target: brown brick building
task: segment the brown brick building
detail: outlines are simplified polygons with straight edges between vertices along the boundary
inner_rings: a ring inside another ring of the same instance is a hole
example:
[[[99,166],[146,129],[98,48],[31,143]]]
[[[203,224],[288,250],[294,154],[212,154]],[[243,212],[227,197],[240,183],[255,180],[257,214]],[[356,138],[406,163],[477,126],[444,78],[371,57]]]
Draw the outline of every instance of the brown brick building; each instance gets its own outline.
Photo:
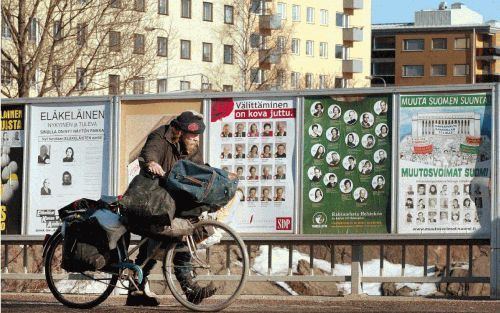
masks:
[[[382,86],[384,82],[388,85],[407,86],[416,85],[471,84],[485,82],[500,82],[500,23],[493,21],[483,23],[482,16],[461,4],[452,4],[451,9],[442,6],[437,10],[418,11],[415,15],[415,23],[399,24],[376,24],[372,26],[372,85]]]

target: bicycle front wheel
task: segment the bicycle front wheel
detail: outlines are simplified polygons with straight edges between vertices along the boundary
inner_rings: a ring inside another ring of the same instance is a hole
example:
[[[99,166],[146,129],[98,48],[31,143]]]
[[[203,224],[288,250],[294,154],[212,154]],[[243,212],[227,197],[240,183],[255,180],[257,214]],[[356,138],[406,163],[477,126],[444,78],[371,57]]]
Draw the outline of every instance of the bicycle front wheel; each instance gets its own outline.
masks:
[[[187,237],[187,242],[172,244],[165,256],[163,264],[163,271],[167,284],[173,295],[183,306],[196,311],[219,311],[230,305],[238,296],[242,290],[248,275],[249,265],[248,253],[242,240],[233,229],[217,221],[208,220],[195,223],[193,235]]]
[[[50,244],[44,260],[46,281],[50,290],[56,299],[64,305],[72,308],[87,309],[94,307],[105,301],[114,289],[118,279],[118,275],[100,271],[68,272],[61,268],[62,255],[62,251],[64,239],[61,233],[56,233],[54,239]]]

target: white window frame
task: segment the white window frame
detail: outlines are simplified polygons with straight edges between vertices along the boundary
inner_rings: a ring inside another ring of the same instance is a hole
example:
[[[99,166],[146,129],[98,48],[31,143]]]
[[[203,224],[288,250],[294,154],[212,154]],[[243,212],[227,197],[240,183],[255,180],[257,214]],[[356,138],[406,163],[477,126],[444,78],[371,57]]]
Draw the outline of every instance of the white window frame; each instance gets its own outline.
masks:
[[[234,24],[234,7],[230,5],[224,5],[224,24]]]
[[[287,18],[287,4],[282,2],[278,2],[277,5],[277,14],[280,15],[282,20],[286,20]]]
[[[465,50],[469,49],[470,45],[470,38],[466,37],[461,37],[463,38],[455,38],[454,41],[454,50]],[[465,40],[465,46],[464,48],[460,47],[457,48],[457,42],[461,41],[464,40]]]
[[[185,81],[181,80],[180,83],[180,90],[187,90],[191,89],[191,82],[189,81]]]
[[[402,68],[402,77],[424,77],[425,73],[425,69],[423,65],[417,64],[410,65],[412,64],[408,65],[403,65]],[[422,74],[420,75],[407,75],[406,72],[408,67],[418,67],[422,69]]]
[[[290,83],[291,87],[292,88],[299,88],[300,82],[300,73],[298,72],[291,72],[291,77],[290,75],[291,81]]]
[[[161,78],[163,79],[157,79],[157,93],[166,93],[167,91],[168,86],[167,83],[167,79],[165,78]]]
[[[402,48],[403,46],[403,51],[424,51],[425,49],[425,40],[423,39],[405,39],[404,38]],[[422,43],[422,48],[414,49],[409,49],[408,47],[408,43],[411,42],[417,42],[417,41]]]
[[[300,5],[294,5],[296,4],[292,5],[292,21],[295,22],[299,22],[301,20],[300,17]]]
[[[307,7],[306,12],[306,22],[310,24],[314,24],[315,22],[315,9],[312,7]]]
[[[314,41],[312,40],[306,40],[306,56],[314,57]]]
[[[169,8],[168,3],[169,0],[158,0],[158,14],[163,15],[168,15],[169,12],[168,11]]]
[[[448,48],[448,42],[447,38],[432,38],[431,44],[432,46],[432,50],[443,51],[447,50]],[[443,48],[436,48],[434,45],[435,40],[444,40],[445,44],[445,47]]]
[[[329,22],[328,10],[325,9],[321,9],[320,12],[320,25],[324,26],[328,26]]]
[[[251,68],[250,73],[250,79],[252,84],[262,84],[263,80],[263,70],[260,68]]]
[[[233,45],[224,45],[223,48],[223,63],[226,64],[233,64],[234,60],[234,50]],[[229,57],[229,59],[226,59],[226,52],[230,52]]]
[[[436,77],[442,77],[447,76],[447,65],[445,64],[432,64],[431,67],[431,76]],[[442,68],[440,67],[444,66],[444,74],[439,73],[435,73],[435,69],[439,68],[437,67]]]
[[[166,57],[168,57],[168,38],[159,36],[158,38],[157,36],[157,56]],[[164,50],[163,48],[164,45]]]
[[[336,44],[335,47],[335,59],[343,59],[345,58],[345,54],[346,50],[345,50],[343,45]],[[339,48],[341,49],[341,54],[339,58],[337,54]]]
[[[319,49],[319,54],[320,58],[328,58],[328,42],[320,42]]]
[[[469,64],[455,64],[453,68],[453,76],[461,77],[466,76],[468,76],[470,73],[470,68]],[[463,74],[457,74],[457,68],[463,66],[464,68],[465,73]]]
[[[346,27],[346,15],[342,12],[336,12],[335,19],[335,23],[336,27],[338,27],[342,28]],[[338,22],[338,16],[340,15],[342,16],[341,21],[342,19],[341,25],[338,25],[337,20]]]
[[[300,55],[300,39],[296,38],[292,38],[291,43],[291,53],[294,55]]]
[[[327,75],[321,75],[320,73],[319,78],[319,89],[325,89],[326,87],[326,85]]]
[[[306,73],[305,76],[305,88],[308,89],[312,89],[313,87],[313,74],[311,73]]]
[[[209,22],[213,22],[213,3],[204,1],[202,4],[202,20],[205,21]],[[209,9],[208,11],[206,10]]]

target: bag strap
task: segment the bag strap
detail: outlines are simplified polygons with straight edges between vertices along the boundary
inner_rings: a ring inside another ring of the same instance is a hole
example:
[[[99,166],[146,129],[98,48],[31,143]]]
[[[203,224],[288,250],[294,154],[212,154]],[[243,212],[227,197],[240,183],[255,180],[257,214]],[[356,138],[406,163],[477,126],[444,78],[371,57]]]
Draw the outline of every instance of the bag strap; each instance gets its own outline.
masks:
[[[205,186],[203,185],[205,184],[201,181],[195,178],[190,176],[185,176],[177,174],[176,177],[178,179],[185,179],[201,187]]]

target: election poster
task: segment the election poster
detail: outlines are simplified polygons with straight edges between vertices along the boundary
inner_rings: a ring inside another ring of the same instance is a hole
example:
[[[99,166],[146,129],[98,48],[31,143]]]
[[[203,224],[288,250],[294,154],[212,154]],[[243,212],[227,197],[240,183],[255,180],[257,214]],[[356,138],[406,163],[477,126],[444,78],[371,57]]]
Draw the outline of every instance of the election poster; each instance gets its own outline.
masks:
[[[77,199],[82,198],[98,199],[103,194],[108,194],[109,160],[109,104],[92,102],[69,105],[35,105],[31,107],[30,140],[28,223],[27,230],[28,235],[38,235],[53,232],[60,223],[57,210]]]
[[[367,96],[365,97],[306,97],[304,101],[303,160],[302,231],[307,234],[388,233],[389,221],[391,198],[391,118],[392,110],[389,96]]]
[[[210,116],[209,157],[211,166],[219,167],[238,176],[239,186],[237,193],[238,201],[235,206],[234,202],[225,222],[233,226],[241,232],[293,233],[295,193],[294,168],[296,163],[295,148],[296,110],[296,102],[290,98],[269,98],[267,99],[216,99],[212,100]]]
[[[2,234],[21,234],[21,229],[23,205],[22,196],[23,198],[23,169],[24,159],[23,155],[24,139],[24,105],[16,105],[14,106],[2,106],[1,111],[2,119],[2,145],[1,168],[1,176],[2,180],[1,189],[1,195],[0,228]]]
[[[490,187],[491,179],[491,138],[492,123],[491,94],[487,93],[477,94],[438,94],[402,95],[400,109],[399,164],[398,215],[398,233],[489,233],[491,201]]]

